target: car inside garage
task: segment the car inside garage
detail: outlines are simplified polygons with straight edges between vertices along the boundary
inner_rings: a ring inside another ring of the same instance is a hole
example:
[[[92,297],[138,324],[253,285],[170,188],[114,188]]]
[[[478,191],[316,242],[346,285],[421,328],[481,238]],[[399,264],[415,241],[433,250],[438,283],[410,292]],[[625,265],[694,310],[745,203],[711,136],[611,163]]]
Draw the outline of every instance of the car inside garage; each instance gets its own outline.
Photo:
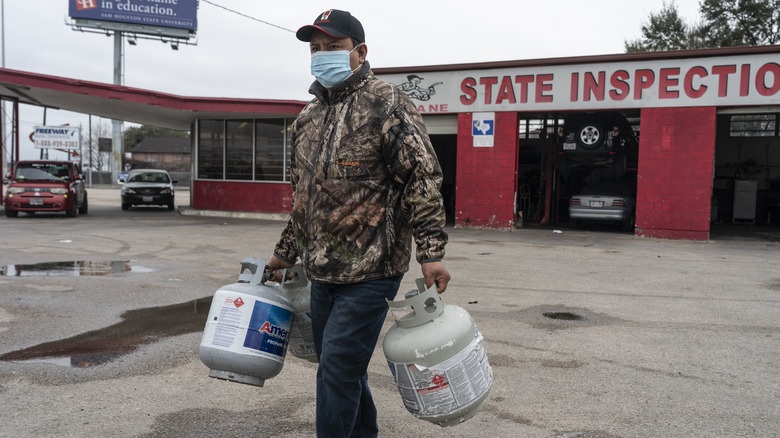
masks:
[[[519,123],[518,186],[517,202],[519,215],[526,224],[543,222],[563,226],[594,226],[599,229],[629,230],[625,227],[613,227],[594,221],[579,221],[570,217],[571,200],[584,189],[596,185],[614,185],[636,195],[639,160],[638,150],[631,152],[624,168],[609,160],[583,158],[583,153],[573,157],[568,156],[563,144],[572,140],[595,143],[593,137],[604,137],[604,127],[588,122],[590,116],[593,121],[599,120],[601,114],[597,112],[521,114]],[[780,226],[780,113],[740,109],[722,110],[718,115],[710,219],[714,233],[727,232],[741,226]],[[619,112],[630,125],[634,135],[639,139],[641,114],[639,110]],[[549,214],[545,214],[547,199],[549,199]],[[549,188],[550,196],[545,195]]]
[[[574,225],[581,227],[613,228],[627,231],[633,229],[633,219],[610,219],[607,213],[602,221],[597,211],[586,212],[590,217],[584,220],[571,220],[570,215],[570,203],[573,197],[586,189],[597,187],[605,189],[605,194],[620,192],[632,197],[627,214],[632,217],[636,194],[638,149],[639,112],[568,112],[544,114],[522,114],[519,121],[518,192],[517,200],[518,214],[526,224]],[[609,210],[611,201],[592,199],[594,207]],[[631,141],[619,141],[620,136]],[[590,199],[583,207],[590,207]],[[581,149],[572,154],[574,147]]]

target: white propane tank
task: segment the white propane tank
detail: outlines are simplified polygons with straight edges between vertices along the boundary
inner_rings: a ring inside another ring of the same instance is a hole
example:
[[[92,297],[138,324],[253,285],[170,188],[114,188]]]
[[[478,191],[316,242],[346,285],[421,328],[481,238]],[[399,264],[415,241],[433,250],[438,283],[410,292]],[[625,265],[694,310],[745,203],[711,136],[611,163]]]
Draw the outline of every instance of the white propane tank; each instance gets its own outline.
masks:
[[[302,266],[299,263],[287,270],[287,278],[292,274],[292,278],[285,281],[283,285],[283,294],[292,304],[294,311],[293,323],[289,338],[288,351],[296,357],[307,360],[314,363],[318,363],[314,343],[311,316],[310,284],[304,273]]]
[[[265,259],[250,257],[245,257],[241,263],[241,270],[237,283],[224,286],[215,292],[199,349],[199,356],[202,362],[211,369],[208,376],[242,383],[263,386],[265,380],[275,376],[282,370],[293,318],[293,306],[282,294],[282,286],[270,286],[265,284]]]
[[[467,311],[460,307],[452,305],[445,306],[434,285],[426,290],[424,279],[416,279],[418,291],[410,291],[402,302],[388,302],[396,323],[387,333],[383,342],[383,349],[406,409],[416,417],[443,426],[452,426],[465,421],[478,413],[487,397],[493,381],[493,374],[482,342],[483,338]],[[407,311],[404,316],[396,318],[401,311]]]

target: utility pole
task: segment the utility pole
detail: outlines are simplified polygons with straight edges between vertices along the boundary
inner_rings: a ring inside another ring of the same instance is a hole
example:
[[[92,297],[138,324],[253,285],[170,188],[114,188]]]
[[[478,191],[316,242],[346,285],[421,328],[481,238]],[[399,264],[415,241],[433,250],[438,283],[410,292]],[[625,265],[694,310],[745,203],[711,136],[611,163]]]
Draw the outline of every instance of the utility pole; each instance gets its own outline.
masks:
[[[93,147],[92,146],[92,116],[90,113],[88,116],[89,129],[88,127],[88,138],[89,158],[88,181],[88,187],[91,188],[92,186],[92,171],[94,167],[94,164],[92,152]],[[83,172],[83,167],[82,170]]]
[[[111,184],[116,184],[119,172],[123,171],[122,167],[122,133],[123,121],[119,120],[112,120],[112,126],[113,130],[112,135],[113,139],[112,144],[111,177]],[[115,30],[114,33],[114,85],[122,85],[122,64],[123,36],[122,32]]]
[[[6,116],[7,114],[4,100],[0,99],[0,178],[6,174],[5,170],[5,150],[7,147],[5,137],[8,132],[6,125]],[[4,0],[0,0],[0,25],[2,26],[2,30],[0,34],[0,38],[2,38],[2,43],[0,49],[0,67],[5,68],[5,32],[4,9]],[[0,198],[3,195],[2,184],[0,184]]]

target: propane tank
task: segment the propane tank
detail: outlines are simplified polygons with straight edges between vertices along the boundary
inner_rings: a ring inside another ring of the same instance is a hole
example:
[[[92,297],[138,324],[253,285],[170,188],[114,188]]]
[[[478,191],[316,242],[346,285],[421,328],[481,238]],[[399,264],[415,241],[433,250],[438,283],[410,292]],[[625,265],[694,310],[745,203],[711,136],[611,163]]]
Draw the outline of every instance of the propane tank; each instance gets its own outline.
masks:
[[[307,360],[314,363],[318,362],[315,350],[311,316],[310,285],[300,264],[297,264],[287,270],[287,278],[292,274],[292,278],[285,281],[283,285],[283,294],[292,304],[294,311],[293,323],[289,338],[288,351],[296,357]]]
[[[265,284],[266,276],[264,272],[265,260],[261,258],[245,257],[242,261],[238,282],[221,287],[215,292],[199,349],[199,356],[202,362],[210,368],[210,377],[254,385],[263,386],[265,380],[275,376],[282,370],[293,318],[293,306],[282,294],[282,286],[270,286]]]
[[[493,374],[482,342],[483,338],[467,311],[455,305],[444,305],[435,284],[426,290],[423,278],[416,280],[418,290],[409,291],[402,302],[388,302],[396,323],[387,333],[383,342],[383,350],[406,409],[416,417],[446,427],[461,423],[478,413],[487,397],[493,381]],[[397,317],[401,311],[407,312],[402,317]]]

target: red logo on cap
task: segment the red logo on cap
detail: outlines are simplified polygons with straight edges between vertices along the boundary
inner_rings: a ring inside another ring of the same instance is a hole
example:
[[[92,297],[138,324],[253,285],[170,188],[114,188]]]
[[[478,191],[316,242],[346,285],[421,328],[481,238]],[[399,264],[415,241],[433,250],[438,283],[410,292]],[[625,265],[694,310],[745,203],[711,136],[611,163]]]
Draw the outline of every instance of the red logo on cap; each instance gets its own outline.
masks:
[[[332,10],[327,10],[329,11],[325,11],[322,15],[320,21],[328,21],[329,19],[329,15],[331,14]]]

